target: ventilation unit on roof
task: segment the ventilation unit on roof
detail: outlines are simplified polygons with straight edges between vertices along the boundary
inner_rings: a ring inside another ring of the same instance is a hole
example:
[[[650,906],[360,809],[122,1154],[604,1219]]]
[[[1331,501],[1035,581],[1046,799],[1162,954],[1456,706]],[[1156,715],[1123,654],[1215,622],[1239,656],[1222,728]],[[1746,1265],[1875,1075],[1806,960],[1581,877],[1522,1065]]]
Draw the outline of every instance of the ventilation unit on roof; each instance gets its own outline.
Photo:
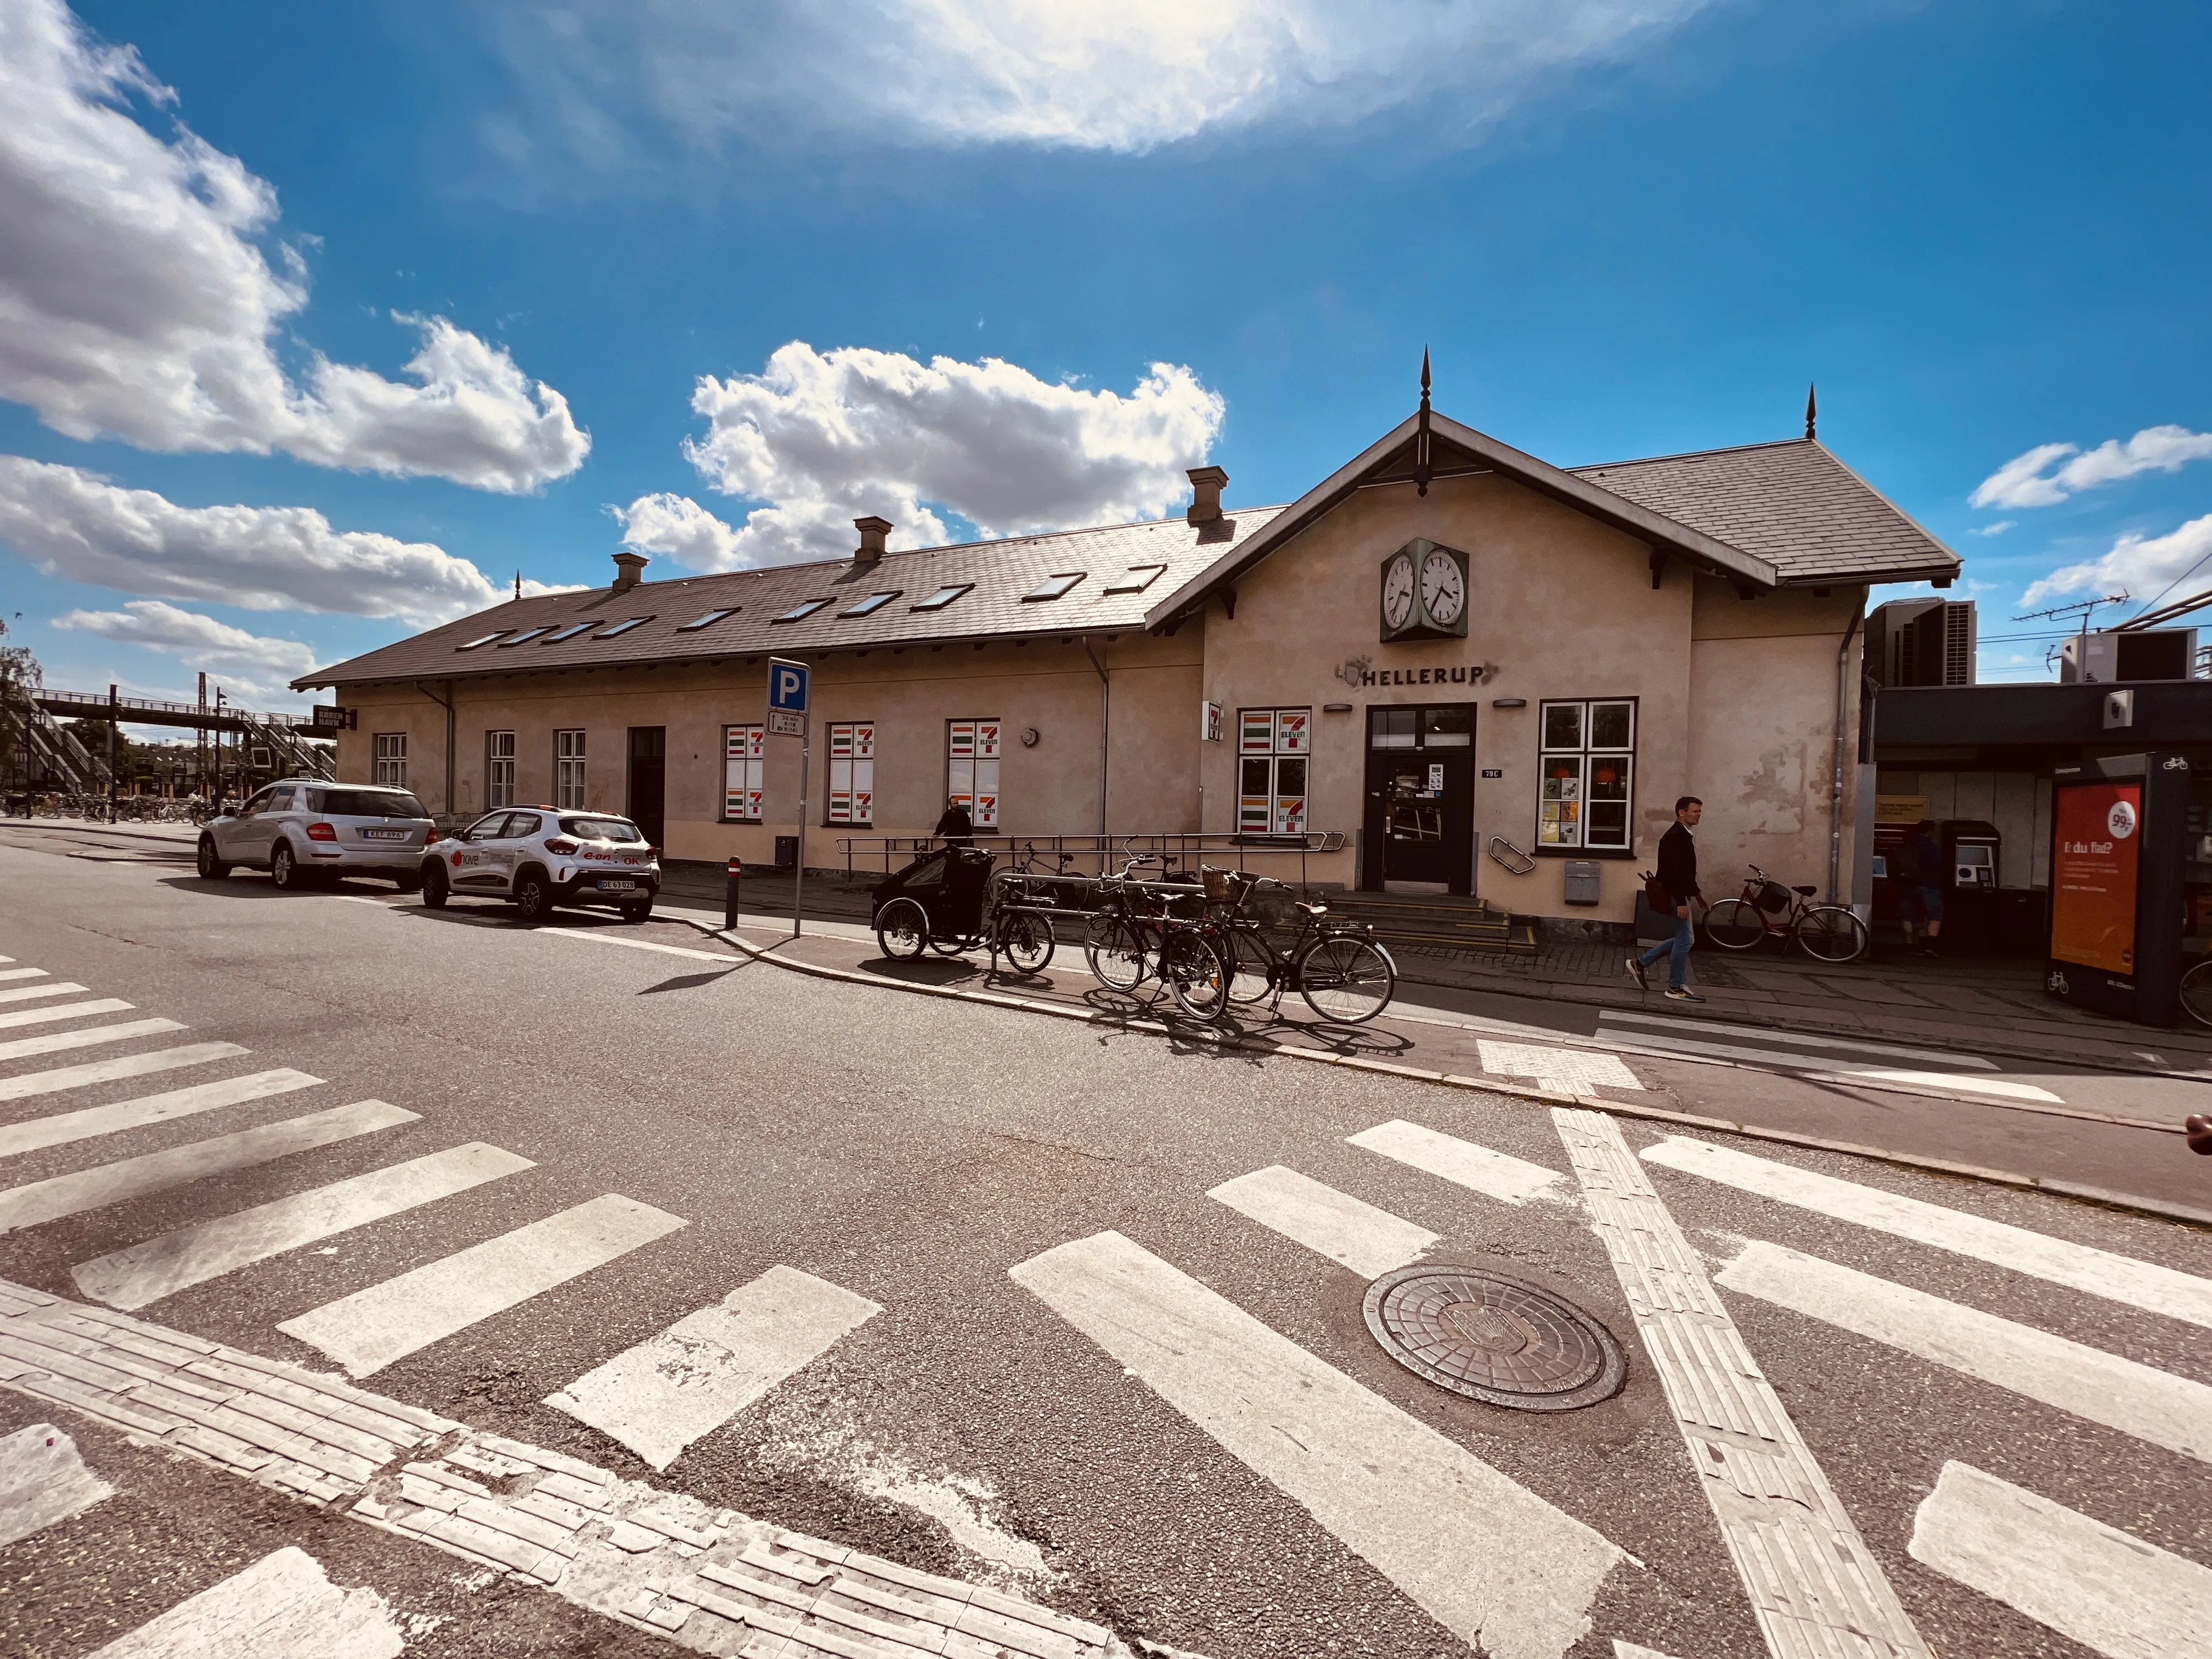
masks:
[[[1882,685],[1901,687],[1975,684],[1978,627],[1975,602],[1925,599],[1895,600],[1877,607],[1867,618],[1864,671]]]

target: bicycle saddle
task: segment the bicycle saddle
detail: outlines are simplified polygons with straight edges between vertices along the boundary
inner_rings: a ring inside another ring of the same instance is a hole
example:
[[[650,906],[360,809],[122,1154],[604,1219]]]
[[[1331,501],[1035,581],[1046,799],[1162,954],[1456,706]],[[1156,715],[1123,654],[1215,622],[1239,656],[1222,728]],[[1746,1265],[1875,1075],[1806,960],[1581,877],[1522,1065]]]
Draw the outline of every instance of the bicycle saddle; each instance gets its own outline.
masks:
[[[1309,915],[1318,916],[1327,914],[1328,906],[1324,902],[1297,902],[1297,908]]]
[[[1814,885],[1794,885],[1792,890],[1802,896],[1811,896],[1816,893],[1818,888]]]

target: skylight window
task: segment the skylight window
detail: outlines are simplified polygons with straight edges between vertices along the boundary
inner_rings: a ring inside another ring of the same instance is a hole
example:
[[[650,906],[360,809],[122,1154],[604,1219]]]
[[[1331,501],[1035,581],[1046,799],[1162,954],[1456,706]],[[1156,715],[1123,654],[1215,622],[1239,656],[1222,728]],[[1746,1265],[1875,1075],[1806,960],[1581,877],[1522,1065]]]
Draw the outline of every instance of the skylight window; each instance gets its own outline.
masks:
[[[602,630],[595,637],[600,640],[611,639],[653,620],[651,615],[624,619]]]
[[[1066,593],[1082,580],[1085,573],[1054,573],[1023,596],[1024,602],[1032,602],[1054,600]]]
[[[810,617],[832,603],[832,599],[822,598],[805,601],[772,619],[776,623],[794,623]]]
[[[738,612],[742,607],[729,607],[711,611],[680,626],[677,631],[693,631],[705,629]]]
[[[929,611],[943,610],[972,588],[973,583],[961,583],[944,586],[909,608],[914,611]]]
[[[847,618],[867,617],[901,596],[900,589],[871,594],[839,613],[839,617]]]
[[[474,650],[501,638],[506,630],[500,631],[483,635],[457,647],[457,650],[465,651]]]
[[[511,647],[551,632],[551,624],[517,631],[510,637],[501,641],[500,648]]]
[[[1103,590],[1104,593],[1110,594],[1142,592],[1168,567],[1164,563],[1133,565],[1125,574],[1108,583]]]
[[[541,643],[555,643],[571,639],[591,629],[598,625],[594,620],[568,625],[549,635]]]

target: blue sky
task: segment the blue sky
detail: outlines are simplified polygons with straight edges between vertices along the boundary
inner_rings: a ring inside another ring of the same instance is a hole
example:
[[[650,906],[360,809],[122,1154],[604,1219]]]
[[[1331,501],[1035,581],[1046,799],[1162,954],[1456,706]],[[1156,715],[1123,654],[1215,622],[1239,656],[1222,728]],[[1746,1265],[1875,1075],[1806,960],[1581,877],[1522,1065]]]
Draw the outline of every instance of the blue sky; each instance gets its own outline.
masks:
[[[893,518],[896,544],[1158,513],[1190,465],[1224,465],[1239,504],[1291,499],[1409,411],[1425,344],[1445,411],[1553,461],[1577,464],[1794,435],[1813,380],[1829,446],[1966,558],[1989,678],[2045,678],[2046,641],[2014,613],[2106,591],[2212,587],[2212,465],[2204,7],[1840,0],[1822,8],[1686,0],[1384,0],[1330,10],[1297,0],[1228,0],[1196,23],[1162,0],[980,0],[959,8],[702,4],[179,6],[0,0],[0,52],[30,68],[0,88],[0,549],[5,613],[54,682],[176,696],[206,666],[242,701],[297,707],[283,680],[531,582],[599,583],[626,536],[664,573],[842,550],[859,512]]]

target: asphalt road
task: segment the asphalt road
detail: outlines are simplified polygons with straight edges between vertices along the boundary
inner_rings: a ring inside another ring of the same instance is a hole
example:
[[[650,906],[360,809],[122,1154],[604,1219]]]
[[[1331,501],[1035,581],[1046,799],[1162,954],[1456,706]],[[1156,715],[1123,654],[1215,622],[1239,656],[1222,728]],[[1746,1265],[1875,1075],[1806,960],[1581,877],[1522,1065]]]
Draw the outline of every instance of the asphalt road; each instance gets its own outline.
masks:
[[[362,1377],[375,1392],[902,1563],[1018,1589],[1121,1632],[1220,1659],[1319,1654],[1465,1655],[1472,1635],[1464,1584],[1589,1530],[1623,1553],[1587,1585],[1553,1580],[1504,1591],[1482,1638],[1491,1651],[1611,1656],[1615,1638],[1686,1659],[1759,1652],[1759,1630],[1638,1322],[1549,1111],[1524,1101],[795,975],[740,959],[680,925],[580,918],[526,931],[492,908],[431,913],[362,891],[278,896],[258,877],[204,884],[170,864],[92,861],[0,843],[0,954],[133,1008],[0,1030],[0,1082],[92,1057],[216,1040],[251,1051],[207,1072],[292,1066],[324,1080],[309,1089],[0,1158],[0,1212],[30,1183],[366,1099],[417,1115],[349,1139],[0,1232],[0,1279],[85,1301],[75,1268],[147,1239],[471,1142],[504,1150],[530,1167],[175,1290],[139,1316],[270,1358],[335,1369],[280,1324],[611,1194],[684,1223],[550,1288],[454,1328]],[[1714,1164],[1693,1146],[1638,1160],[1878,1567],[1935,1652],[1993,1656],[2085,1654],[2108,1563],[2057,1546],[2034,1591],[1974,1568],[1970,1508],[1929,1506],[1948,1466],[1967,1465],[2134,1540],[2166,1600],[2209,1580],[2212,1236],[2136,1214],[1718,1134],[1686,1137],[1757,1161]],[[57,1422],[118,1494],[0,1551],[0,1651],[77,1659],[280,1544],[300,1543],[341,1583],[373,1585],[404,1614],[410,1655],[673,1650],[538,1591],[143,1448],[0,1387],[0,1431]],[[1332,1223],[1212,1190],[1277,1165],[1372,1208],[1334,1218],[1358,1257],[1407,1223],[1436,1236],[1421,1261],[1498,1268],[1570,1298],[1620,1340],[1627,1379],[1616,1396],[1571,1413],[1516,1413],[1448,1393],[1386,1358],[1361,1316],[1374,1261],[1347,1267],[1310,1246]],[[656,1473],[625,1443],[544,1402],[547,1396],[782,1265],[881,1308]],[[1402,1121],[1520,1162],[1554,1186],[1509,1202],[1346,1139]],[[2177,1137],[1891,1094],[1873,1109],[2013,1141],[2181,1151]],[[1638,1081],[1739,1121],[1802,1079],[1634,1055]],[[173,1087],[164,1076],[0,1101],[0,1128]],[[189,1028],[64,1053],[9,1055],[12,1040],[155,1016]],[[1128,1241],[1115,1301],[1084,1291],[1104,1232]],[[1514,1483],[1512,1504],[1464,1486],[1470,1465]],[[1782,1201],[1790,1170],[1849,1183]],[[1884,1194],[1936,1206],[1884,1224]],[[1632,1153],[1669,1137],[1623,1120]],[[351,1338],[343,1310],[301,1328]]]

